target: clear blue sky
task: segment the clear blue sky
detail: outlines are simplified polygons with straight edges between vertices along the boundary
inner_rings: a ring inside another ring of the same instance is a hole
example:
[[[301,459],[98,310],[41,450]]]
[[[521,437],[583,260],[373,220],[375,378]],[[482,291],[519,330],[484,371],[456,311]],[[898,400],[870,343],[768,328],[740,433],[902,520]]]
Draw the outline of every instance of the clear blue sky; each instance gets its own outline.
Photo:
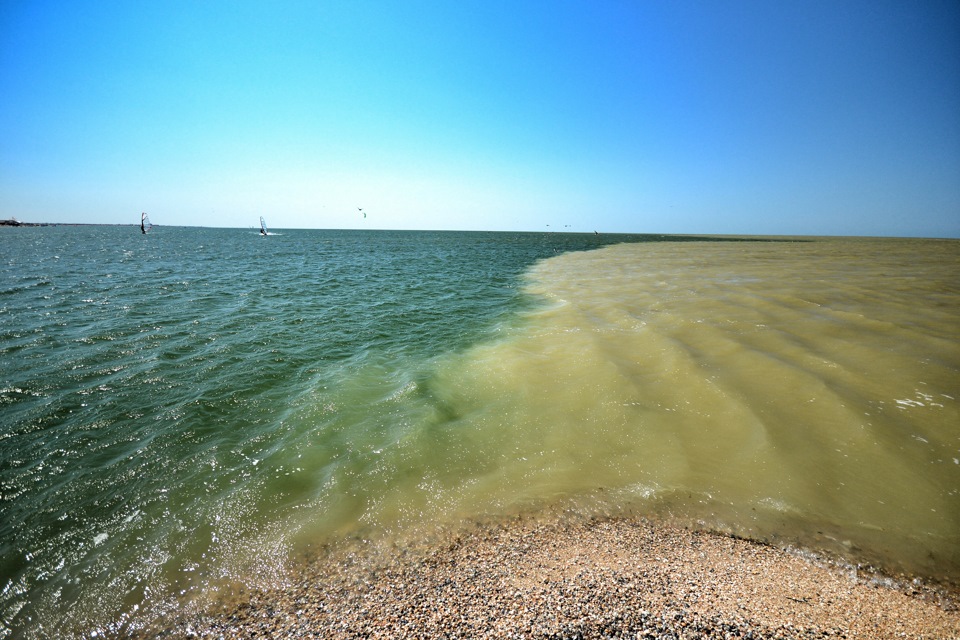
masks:
[[[954,0],[658,1],[654,0],[365,2],[361,0],[289,2],[84,2],[1,0],[0,5],[0,217],[27,221],[135,223],[146,210],[155,224],[250,227],[263,215],[274,228],[478,229],[686,233],[960,236],[960,4]]]

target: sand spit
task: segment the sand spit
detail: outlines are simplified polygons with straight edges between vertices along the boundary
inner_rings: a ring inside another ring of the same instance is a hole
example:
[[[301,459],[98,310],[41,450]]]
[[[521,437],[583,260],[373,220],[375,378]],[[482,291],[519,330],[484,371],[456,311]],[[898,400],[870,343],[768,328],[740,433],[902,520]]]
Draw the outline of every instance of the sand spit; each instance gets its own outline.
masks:
[[[361,541],[328,549],[305,564],[286,589],[238,594],[233,603],[224,603],[202,615],[181,619],[160,633],[169,637],[237,638],[960,638],[960,616],[956,595],[872,578],[765,545],[711,533],[697,532],[636,518],[568,519],[519,519],[474,525],[452,535],[421,538],[416,544],[384,545]]]

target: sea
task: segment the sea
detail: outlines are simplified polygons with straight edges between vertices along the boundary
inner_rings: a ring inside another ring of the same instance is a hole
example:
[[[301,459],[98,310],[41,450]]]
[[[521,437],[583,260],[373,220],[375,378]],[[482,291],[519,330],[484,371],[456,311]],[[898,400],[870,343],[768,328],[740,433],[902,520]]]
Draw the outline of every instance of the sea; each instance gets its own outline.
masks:
[[[278,230],[263,238],[257,230],[194,228],[60,225],[0,229],[0,638],[91,638],[132,632],[227,583],[256,587],[281,584],[305,549],[354,535],[396,536],[415,527],[562,507],[576,512],[665,518],[900,576],[957,585],[960,572],[960,240],[857,238],[754,238],[552,233]]]

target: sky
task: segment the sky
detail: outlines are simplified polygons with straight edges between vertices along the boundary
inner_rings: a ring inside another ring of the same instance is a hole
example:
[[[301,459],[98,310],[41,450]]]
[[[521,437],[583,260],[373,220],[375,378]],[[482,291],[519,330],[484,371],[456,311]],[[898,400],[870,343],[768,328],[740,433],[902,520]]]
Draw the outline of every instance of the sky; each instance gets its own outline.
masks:
[[[960,237],[960,4],[954,0],[795,0],[383,1],[120,1],[0,0],[0,217],[30,222],[137,223],[144,210],[155,224],[248,228],[264,216],[271,228],[427,229],[726,234]]]

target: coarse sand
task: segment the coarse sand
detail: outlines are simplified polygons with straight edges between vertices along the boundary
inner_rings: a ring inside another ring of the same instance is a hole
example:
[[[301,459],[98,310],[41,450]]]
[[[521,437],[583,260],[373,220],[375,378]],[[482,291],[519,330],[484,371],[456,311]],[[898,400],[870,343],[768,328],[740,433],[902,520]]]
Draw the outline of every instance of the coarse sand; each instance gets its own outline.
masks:
[[[240,591],[199,613],[183,614],[151,632],[169,637],[236,638],[917,638],[960,638],[960,612],[956,590],[887,578],[762,544],[635,517],[514,517],[474,523],[400,543],[357,539],[315,551],[283,588]]]

